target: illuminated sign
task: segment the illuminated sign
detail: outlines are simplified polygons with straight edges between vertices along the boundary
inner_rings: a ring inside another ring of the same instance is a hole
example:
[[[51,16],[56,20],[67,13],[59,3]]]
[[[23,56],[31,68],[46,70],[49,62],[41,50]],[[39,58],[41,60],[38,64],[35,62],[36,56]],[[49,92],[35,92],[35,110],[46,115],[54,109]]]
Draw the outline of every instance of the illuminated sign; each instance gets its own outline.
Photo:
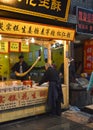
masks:
[[[18,13],[24,14],[32,16],[40,17],[50,19],[56,20],[54,19],[61,21],[65,21],[66,23],[68,16],[68,15],[70,4],[70,0],[0,0],[0,9],[2,10]],[[8,14],[7,12],[7,16],[8,18]],[[29,18],[31,18],[30,16]]]
[[[0,33],[7,34],[21,35],[24,36],[35,36],[40,37],[51,38],[58,39],[69,40],[73,41],[75,33],[75,30],[73,29],[64,28],[53,26],[47,26],[36,23],[31,23],[20,21],[1,19],[0,20]]]
[[[35,105],[39,104],[43,104],[46,103],[48,90],[47,87],[43,89],[42,88],[38,89],[33,89],[33,88],[28,90],[18,91],[14,92],[16,91],[10,92],[4,92],[0,94],[0,111],[3,110],[11,109],[16,108],[27,106]]]
[[[93,69],[93,40],[89,40],[91,41],[86,41],[84,45],[84,71],[88,73],[91,73]]]
[[[8,53],[8,42],[0,41],[0,53]]]
[[[77,28],[76,29],[78,33],[91,34],[93,34],[93,10],[91,10],[83,8],[77,7],[77,22],[78,20]]]
[[[29,44],[25,43],[26,42],[22,42],[21,45],[21,52],[29,52],[30,50]]]
[[[14,42],[10,42],[10,52],[19,52],[19,43]]]

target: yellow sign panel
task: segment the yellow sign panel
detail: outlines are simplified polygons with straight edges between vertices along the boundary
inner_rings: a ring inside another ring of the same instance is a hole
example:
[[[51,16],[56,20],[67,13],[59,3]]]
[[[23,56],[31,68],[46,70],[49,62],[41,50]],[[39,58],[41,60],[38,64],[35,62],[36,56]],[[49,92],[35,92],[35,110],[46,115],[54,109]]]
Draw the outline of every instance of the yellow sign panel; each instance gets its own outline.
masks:
[[[8,53],[8,42],[0,41],[0,53]]]
[[[19,52],[19,43],[14,42],[10,42],[10,52]]]
[[[29,52],[29,44],[28,44],[24,42],[22,42],[21,45],[21,52]]]
[[[75,30],[73,29],[64,28],[55,26],[44,25],[36,23],[25,22],[12,20],[6,19],[0,19],[0,33],[7,34],[21,35],[24,36],[32,36],[41,37],[54,39],[67,40],[73,41],[75,33]]]

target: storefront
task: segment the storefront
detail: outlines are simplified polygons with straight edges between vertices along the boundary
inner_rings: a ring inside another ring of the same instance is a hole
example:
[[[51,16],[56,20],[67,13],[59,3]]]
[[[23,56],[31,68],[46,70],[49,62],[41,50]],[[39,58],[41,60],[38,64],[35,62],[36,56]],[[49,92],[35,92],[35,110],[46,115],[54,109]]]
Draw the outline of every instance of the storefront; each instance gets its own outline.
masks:
[[[77,20],[76,29],[77,37],[76,35],[77,43],[78,44],[73,44],[73,55],[75,62],[75,76],[76,80],[71,82],[70,87],[70,104],[77,107],[82,108],[86,106],[86,105],[93,104],[92,97],[89,92],[86,91],[87,88],[89,83],[91,73],[93,70],[93,39],[92,40],[93,32],[93,10],[92,10],[82,7],[77,6],[76,9],[76,16]],[[85,17],[83,17],[84,15],[85,13]]]
[[[69,57],[69,49],[70,41],[74,41],[75,31],[74,29],[65,28],[56,26],[52,26],[47,24],[41,24],[37,22],[29,22],[22,20],[13,19],[2,17],[0,17],[0,35],[2,35],[2,39],[0,41],[0,54],[7,54],[10,56],[8,57],[11,61],[10,53],[15,51],[15,55],[19,53],[23,53],[24,52],[28,54],[29,52],[29,47],[31,43],[29,41],[32,37],[39,39],[36,43],[40,46],[44,46],[47,50],[48,62],[52,64],[51,57],[51,45],[55,44],[56,39],[57,40],[62,40],[64,47],[64,84],[62,84],[63,93],[64,97],[64,104],[62,104],[62,108],[68,108],[69,106]],[[0,122],[2,122],[17,119],[29,116],[37,115],[38,114],[45,113],[46,111],[46,103],[48,87],[46,83],[43,87],[37,87],[33,82],[32,86],[28,87],[28,85],[23,85],[21,81],[13,80],[8,76],[4,82],[2,77],[1,76],[0,89],[1,87],[0,91],[0,117],[1,115]],[[37,62],[36,64],[44,63],[44,58],[41,54],[41,61]],[[26,41],[24,43],[23,39],[27,39],[29,43],[27,46]],[[33,61],[33,65],[34,63],[36,61]],[[2,63],[2,67],[3,65],[5,63]]]

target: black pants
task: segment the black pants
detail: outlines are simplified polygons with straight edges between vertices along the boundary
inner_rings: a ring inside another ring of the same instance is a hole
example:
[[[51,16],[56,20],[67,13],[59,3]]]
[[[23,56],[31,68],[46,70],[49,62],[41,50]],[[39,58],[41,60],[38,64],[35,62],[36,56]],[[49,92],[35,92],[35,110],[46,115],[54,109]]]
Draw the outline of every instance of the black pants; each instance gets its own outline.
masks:
[[[56,106],[52,106],[51,110],[51,114],[54,115],[62,116],[61,115],[61,104],[59,100],[57,101],[56,102]]]

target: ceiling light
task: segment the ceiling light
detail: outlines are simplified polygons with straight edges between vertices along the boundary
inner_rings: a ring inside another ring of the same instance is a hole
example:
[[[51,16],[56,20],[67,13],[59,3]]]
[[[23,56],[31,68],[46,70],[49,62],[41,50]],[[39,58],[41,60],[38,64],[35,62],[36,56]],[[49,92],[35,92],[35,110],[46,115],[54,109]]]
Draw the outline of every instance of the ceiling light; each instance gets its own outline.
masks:
[[[35,40],[32,36],[31,41],[33,44],[35,41]]]
[[[21,2],[23,0],[18,0],[18,2]]]
[[[0,40],[2,40],[2,36],[0,34]]]
[[[55,48],[57,46],[54,44],[51,46]]]
[[[17,1],[15,0],[0,0],[0,2],[11,4],[15,3]]]
[[[7,54],[6,56],[5,54],[5,58],[8,58]]]
[[[61,40],[56,40],[57,43],[62,44],[63,41]]]

